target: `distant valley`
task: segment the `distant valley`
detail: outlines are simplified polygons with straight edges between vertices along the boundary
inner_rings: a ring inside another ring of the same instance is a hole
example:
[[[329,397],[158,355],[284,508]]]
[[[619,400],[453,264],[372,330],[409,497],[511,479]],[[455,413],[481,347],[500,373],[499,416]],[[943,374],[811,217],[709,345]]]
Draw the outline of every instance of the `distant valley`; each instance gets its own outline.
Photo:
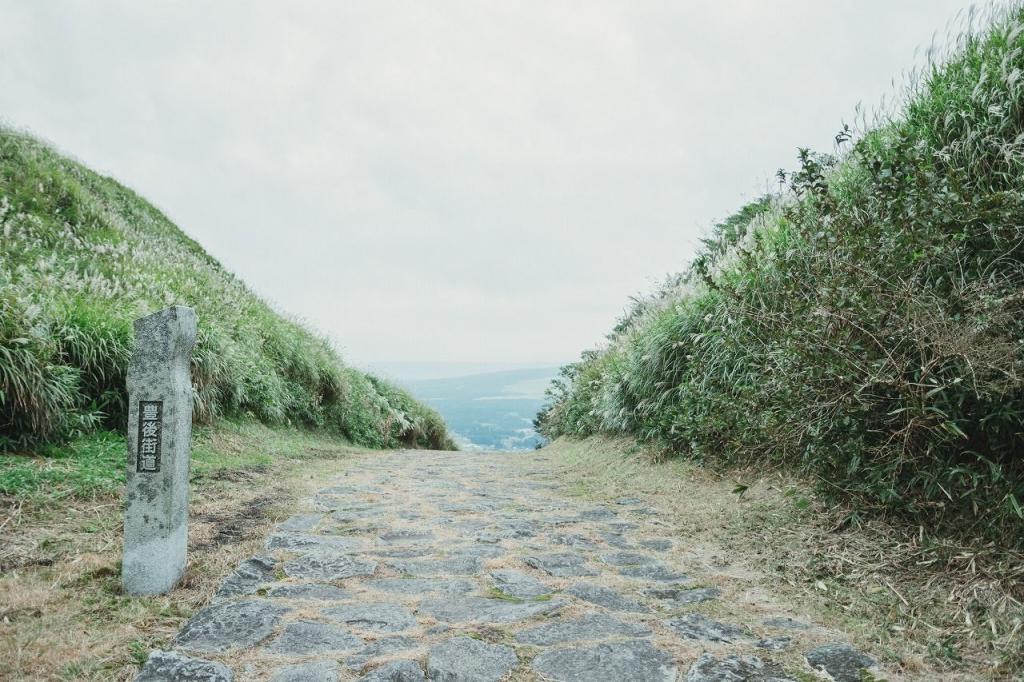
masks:
[[[544,391],[558,371],[558,367],[543,367],[519,368],[443,377],[430,376],[445,372],[443,367],[422,368],[411,365],[370,367],[413,393],[417,398],[438,410],[446,421],[453,436],[462,450],[523,450],[536,448],[543,440],[534,430],[532,420],[544,402]],[[473,368],[459,366],[451,369],[453,375]]]

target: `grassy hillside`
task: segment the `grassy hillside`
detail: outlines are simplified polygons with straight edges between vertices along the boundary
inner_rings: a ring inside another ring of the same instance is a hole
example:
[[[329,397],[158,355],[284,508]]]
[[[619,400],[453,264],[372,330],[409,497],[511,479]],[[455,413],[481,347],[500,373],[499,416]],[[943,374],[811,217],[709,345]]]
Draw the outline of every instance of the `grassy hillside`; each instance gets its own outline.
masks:
[[[947,53],[912,78],[903,105],[862,131],[840,130],[835,154],[800,151],[800,169],[780,175],[784,190],[750,204],[717,227],[692,265],[626,314],[602,346],[566,368],[550,391],[551,405],[537,417],[545,436],[627,433],[708,463],[788,468],[816,480],[827,496],[853,502],[847,523],[867,512],[880,512],[966,539],[995,541],[997,547],[1024,545],[1024,197],[1024,11],[1015,3],[975,22],[984,27],[956,37]]]
[[[196,420],[203,424],[221,417],[249,417],[268,423],[337,431],[356,444],[372,447],[452,447],[443,422],[437,414],[390,384],[345,366],[326,340],[270,308],[148,202],[110,178],[102,177],[27,135],[0,127],[0,450],[25,449],[104,427],[122,430],[125,418],[125,373],[133,342],[132,320],[175,302],[195,307],[200,318],[199,335],[193,358]]]

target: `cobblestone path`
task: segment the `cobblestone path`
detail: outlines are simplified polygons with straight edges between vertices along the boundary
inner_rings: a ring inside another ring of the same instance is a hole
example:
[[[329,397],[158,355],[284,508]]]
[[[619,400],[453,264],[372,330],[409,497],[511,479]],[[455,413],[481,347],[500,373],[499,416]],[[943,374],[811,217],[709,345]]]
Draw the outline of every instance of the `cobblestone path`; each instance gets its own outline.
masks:
[[[153,652],[137,680],[270,680],[277,682],[359,680],[376,682],[542,680],[574,682],[657,681],[817,680],[860,681],[873,660],[844,643],[844,636],[784,612],[769,612],[738,602],[710,575],[696,573],[686,558],[686,542],[638,499],[624,498],[602,506],[573,497],[556,478],[544,452],[520,454],[435,453],[418,451],[392,453],[366,460],[335,478],[268,537],[264,552],[243,562],[224,582],[214,600],[183,627],[169,651]]]

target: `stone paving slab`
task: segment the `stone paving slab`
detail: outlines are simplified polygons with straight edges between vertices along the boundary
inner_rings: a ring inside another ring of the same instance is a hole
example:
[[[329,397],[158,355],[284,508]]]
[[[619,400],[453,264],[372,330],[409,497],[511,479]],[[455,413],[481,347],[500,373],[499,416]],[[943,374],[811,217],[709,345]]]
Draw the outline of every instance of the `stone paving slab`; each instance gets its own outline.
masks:
[[[876,662],[806,615],[748,599],[751,586],[695,560],[684,535],[678,534],[640,497],[624,497],[602,505],[567,494],[544,452],[506,454],[414,452],[381,453],[350,464],[267,535],[262,553],[240,563],[225,579],[214,600],[186,623],[167,651],[154,651],[137,679],[142,682],[208,680],[275,682],[598,682],[769,681],[819,679],[860,680],[862,668],[875,669]]]

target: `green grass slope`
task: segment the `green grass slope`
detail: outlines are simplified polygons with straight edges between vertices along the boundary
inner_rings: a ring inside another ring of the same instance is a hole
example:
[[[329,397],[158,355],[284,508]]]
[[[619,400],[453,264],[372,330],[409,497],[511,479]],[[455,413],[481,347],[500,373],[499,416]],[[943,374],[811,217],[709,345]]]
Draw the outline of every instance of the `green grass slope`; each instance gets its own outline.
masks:
[[[201,325],[192,363],[196,418],[201,424],[222,417],[250,417],[265,423],[334,430],[360,446],[451,448],[442,418],[400,389],[344,365],[329,343],[298,323],[275,312],[149,203],[116,181],[97,174],[28,135],[0,127],[0,450],[26,449],[100,428],[123,429],[125,417],[125,373],[133,342],[132,320],[171,304],[188,304],[197,310]]]
[[[717,464],[790,468],[817,480],[826,494],[853,503],[850,508],[902,517],[927,528],[1016,547],[1024,546],[1024,91],[1024,11],[1016,4],[992,11],[953,41],[948,51],[912,78],[901,107],[855,135],[844,125],[835,154],[802,152],[799,171],[780,174],[783,190],[753,203],[719,226],[689,268],[633,307],[600,347],[564,369],[537,421],[545,436],[627,433],[664,445],[666,449]]]

